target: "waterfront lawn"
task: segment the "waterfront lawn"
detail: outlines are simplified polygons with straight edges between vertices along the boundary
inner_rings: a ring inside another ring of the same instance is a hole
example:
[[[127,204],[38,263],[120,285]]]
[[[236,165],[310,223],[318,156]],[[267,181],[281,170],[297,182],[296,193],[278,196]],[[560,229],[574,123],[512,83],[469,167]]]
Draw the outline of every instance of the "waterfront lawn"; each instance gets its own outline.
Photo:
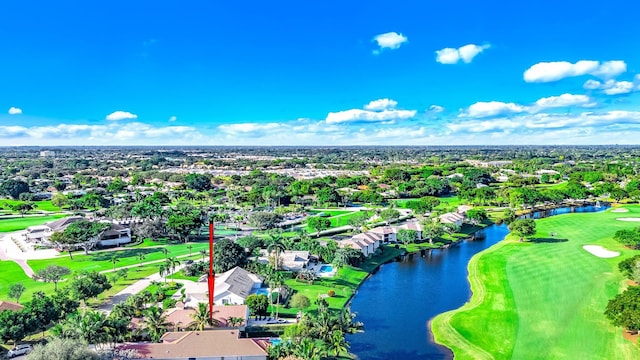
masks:
[[[621,260],[639,252],[625,248],[611,238],[616,230],[638,226],[637,225],[614,220],[622,214],[609,211],[598,213],[568,214],[537,220],[537,232],[532,241],[521,243],[511,234],[508,239],[473,257],[469,265],[469,277],[473,294],[471,301],[459,309],[439,315],[433,320],[432,327],[436,341],[452,348],[457,359],[602,359],[623,359],[640,358],[640,349],[622,337],[622,329],[613,327],[603,314],[607,301],[619,293],[626,282],[616,267]],[[586,244],[596,244],[621,253],[619,257],[608,259],[595,257],[581,247]],[[640,216],[640,206],[628,206],[630,211],[623,216]],[[550,238],[550,231],[558,234]]]
[[[31,216],[22,218],[10,218],[0,219],[0,232],[10,232],[22,230],[26,229],[27,227],[44,224],[44,223],[56,220],[69,215],[65,215],[61,214],[60,215],[44,216]]]
[[[335,297],[326,297],[330,308],[337,310],[343,309],[360,284],[365,280],[368,274],[376,269],[381,265],[395,258],[405,251],[391,246],[385,246],[384,251],[368,259],[358,267],[346,266],[338,270],[337,274],[332,278],[320,278],[312,284],[305,282],[300,282],[294,279],[287,280],[286,283],[293,291],[303,294],[311,300],[311,306],[304,311],[307,312],[313,312],[317,311],[317,306],[314,301],[321,295],[325,295],[332,289],[335,293]],[[298,309],[290,308],[281,305],[279,313],[287,316],[294,317]]]

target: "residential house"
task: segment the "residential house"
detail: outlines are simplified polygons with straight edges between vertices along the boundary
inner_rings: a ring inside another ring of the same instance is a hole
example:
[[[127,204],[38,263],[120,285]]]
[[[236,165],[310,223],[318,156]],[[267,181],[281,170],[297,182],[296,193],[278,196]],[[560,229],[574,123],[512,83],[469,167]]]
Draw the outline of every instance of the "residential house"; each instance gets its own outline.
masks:
[[[456,212],[457,213],[446,213],[439,216],[440,222],[444,224],[450,223],[454,224],[458,226],[462,226],[463,220],[464,222],[465,217],[464,215]]]
[[[125,350],[131,349],[137,352],[137,358],[147,359],[178,360],[204,359],[211,360],[267,360],[266,344],[262,344],[262,340],[245,338],[240,338],[240,331],[227,329],[223,330],[192,331],[186,332],[168,332],[161,337],[162,343],[144,343],[126,344],[118,348]]]
[[[224,273],[223,273],[216,277],[215,282],[214,302],[216,305],[239,304],[243,304],[246,297],[261,287],[263,283],[263,279],[259,276],[251,273],[240,267],[236,267]]]
[[[399,229],[397,230],[403,229],[408,230],[412,230],[417,232],[417,236],[418,240],[422,240],[423,238],[423,232],[424,228],[422,224],[420,222],[416,221],[411,221],[403,224],[397,227]]]
[[[279,265],[283,270],[292,271],[300,271],[303,269],[307,268],[310,259],[310,255],[309,251],[295,251],[285,250],[280,256],[280,260]]]
[[[383,243],[388,243],[392,242],[393,243],[397,242],[397,228],[392,226],[380,226],[382,227],[377,227],[370,230],[369,232],[375,233],[383,236],[383,240],[382,238]]]
[[[380,246],[383,240],[383,235],[371,232],[364,233],[358,234],[349,239],[340,241],[339,240],[338,245],[342,248],[350,247],[361,251],[365,257],[374,254],[375,252]]]

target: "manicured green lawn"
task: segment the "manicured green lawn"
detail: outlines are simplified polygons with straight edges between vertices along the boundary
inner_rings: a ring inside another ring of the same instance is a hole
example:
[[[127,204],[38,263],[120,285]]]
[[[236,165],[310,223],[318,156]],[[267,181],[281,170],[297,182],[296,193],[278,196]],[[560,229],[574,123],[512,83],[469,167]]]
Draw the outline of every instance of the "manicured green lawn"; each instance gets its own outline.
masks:
[[[34,260],[29,260],[28,263],[36,272],[41,269],[53,264],[69,267],[73,271],[98,271],[109,270],[113,268],[113,264],[110,260],[113,255],[117,256],[118,260],[115,267],[121,267],[131,265],[139,264],[138,254],[144,254],[146,258],[141,262],[147,262],[155,260],[161,260],[165,258],[160,247],[146,247],[142,248],[132,248],[116,251],[112,251],[90,252],[88,256],[81,252],[77,252],[73,254],[73,259],[72,261],[66,253],[52,259]],[[168,257],[180,256],[189,254],[188,244],[178,244],[165,246],[169,250]],[[200,249],[208,249],[208,244],[204,242],[200,243],[192,243],[192,254],[197,256]]]
[[[328,218],[331,222],[331,228],[341,227],[349,224],[349,220],[360,211],[336,211],[332,210],[330,211],[323,211],[323,212],[332,216]],[[306,230],[310,232],[314,232],[314,230],[306,226]]]
[[[16,283],[22,283],[26,289],[20,299],[21,303],[31,300],[32,295],[37,291],[53,292],[54,286],[53,284],[35,281],[27,276],[19,265],[12,261],[0,261],[0,300],[7,300],[14,301],[14,299],[8,298],[9,286]]]
[[[457,359],[625,359],[640,358],[640,348],[623,339],[621,329],[613,327],[603,315],[608,300],[621,291],[625,281],[616,266],[621,260],[638,252],[624,248],[611,238],[617,229],[634,227],[638,224],[614,220],[619,217],[640,217],[640,207],[629,207],[630,213],[590,213],[562,215],[536,221],[538,241],[521,243],[512,236],[473,258],[469,264],[470,279],[473,293],[472,300],[459,309],[437,316],[432,323],[435,339],[453,350]],[[595,257],[581,247],[587,244],[601,245],[607,249],[622,252],[620,257],[609,259]],[[558,235],[549,238],[551,231]]]
[[[44,223],[56,220],[60,218],[68,216],[61,214],[60,215],[44,216],[34,217],[14,218],[10,218],[0,219],[0,232],[11,232],[16,231],[23,230],[31,226],[44,224]]]
[[[321,295],[327,294],[329,290],[335,291],[335,296],[326,298],[330,308],[338,310],[342,309],[360,284],[367,276],[372,271],[380,265],[400,255],[404,250],[393,248],[385,245],[384,252],[369,259],[358,267],[346,266],[338,270],[337,274],[332,278],[320,278],[310,285],[305,282],[299,282],[294,279],[287,280],[286,284],[292,288],[295,292],[303,294],[311,300],[311,306],[304,311],[311,312],[317,311],[317,307],[313,302]],[[297,309],[280,307],[279,313],[293,317],[297,313]]]
[[[60,211],[60,208],[56,207],[52,205],[50,200],[43,201],[37,201],[31,202],[36,206],[36,210],[48,211],[55,212]],[[9,209],[13,205],[20,204],[24,203],[24,201],[9,199],[0,200],[0,207],[5,209]]]

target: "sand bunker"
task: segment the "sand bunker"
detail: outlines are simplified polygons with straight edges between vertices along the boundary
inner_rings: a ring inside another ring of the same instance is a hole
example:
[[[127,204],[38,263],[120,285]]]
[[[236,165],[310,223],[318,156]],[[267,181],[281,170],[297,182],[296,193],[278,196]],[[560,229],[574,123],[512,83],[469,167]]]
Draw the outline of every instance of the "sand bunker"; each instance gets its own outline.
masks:
[[[616,220],[620,221],[635,222],[640,222],[640,218],[617,218]]]
[[[627,208],[617,208],[613,210],[610,212],[619,213],[625,213],[629,211]]]
[[[605,249],[603,247],[596,245],[584,245],[583,248],[584,249],[593,255],[602,258],[611,258],[616,257],[620,255],[619,252],[616,252]]]

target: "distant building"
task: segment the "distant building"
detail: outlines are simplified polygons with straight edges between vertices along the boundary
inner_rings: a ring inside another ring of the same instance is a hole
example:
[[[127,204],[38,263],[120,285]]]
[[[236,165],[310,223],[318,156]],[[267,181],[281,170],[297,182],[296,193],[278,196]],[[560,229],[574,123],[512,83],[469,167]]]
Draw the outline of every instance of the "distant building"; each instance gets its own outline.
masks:
[[[47,150],[43,151],[40,151],[40,157],[55,157],[56,154],[55,151]]]
[[[63,232],[70,224],[85,219],[80,216],[71,216],[40,225],[32,226],[27,228],[26,237],[27,241],[49,246],[53,245],[50,240],[53,233],[56,232]],[[129,227],[118,224],[111,224],[111,227],[103,232],[96,241],[97,244],[103,246],[117,246],[131,242],[131,232]]]

